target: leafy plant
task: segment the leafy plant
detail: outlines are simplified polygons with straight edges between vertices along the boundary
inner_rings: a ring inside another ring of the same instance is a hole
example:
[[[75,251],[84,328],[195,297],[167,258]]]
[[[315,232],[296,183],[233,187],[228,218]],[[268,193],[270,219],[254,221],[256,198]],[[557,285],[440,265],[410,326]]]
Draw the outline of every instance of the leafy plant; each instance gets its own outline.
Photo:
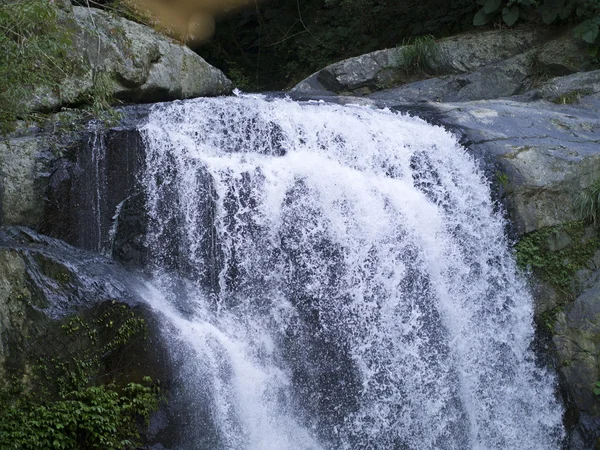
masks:
[[[51,87],[56,85],[72,68],[66,55],[71,42],[69,32],[57,23],[57,8],[54,3],[47,0],[9,1],[0,1],[0,59],[0,128],[6,131],[8,122],[27,117],[28,105],[22,100],[28,97],[32,89],[46,86]]]
[[[580,22],[573,30],[574,35],[589,44],[588,51],[591,57],[597,58],[600,46],[600,0],[477,0],[478,4],[482,6],[473,18],[473,23],[476,27],[494,22],[501,21],[510,26],[514,25],[518,20],[526,18],[529,12],[535,10],[542,22],[547,25],[559,22],[572,21]]]
[[[475,15],[473,19],[473,25],[480,26],[501,19],[506,25],[511,26],[517,22],[519,18],[524,18],[526,14],[526,8],[531,7],[536,5],[536,0],[477,0],[477,4],[482,5],[482,7]]]
[[[14,373],[11,383],[0,381],[0,449],[106,449],[111,450],[134,449],[140,437],[138,426],[148,422],[151,413],[157,409],[161,400],[160,388],[145,376],[140,383],[126,382],[117,376],[123,372],[122,352],[146,333],[145,321],[133,313],[126,305],[114,301],[98,306],[94,311],[93,320],[82,315],[74,315],[66,320],[60,329],[54,330],[60,337],[57,348],[66,354],[42,354],[35,366],[22,373]]]
[[[571,295],[572,285],[576,272],[584,267],[600,245],[600,240],[597,236],[593,237],[585,237],[585,221],[575,221],[552,227],[546,227],[524,235],[515,246],[517,263],[522,269],[530,269],[542,279],[546,281],[565,294]],[[549,238],[566,234],[570,240],[570,244],[559,250],[551,251],[549,244]]]
[[[404,66],[408,72],[424,72],[431,69],[431,61],[435,58],[437,49],[434,36],[430,35],[424,35],[406,39],[403,43],[404,48],[403,57]]]
[[[580,218],[585,221],[594,225],[597,225],[600,218],[600,180],[598,180],[580,195],[575,204],[576,210]]]
[[[0,448],[26,450],[43,449],[96,449],[119,450],[135,448],[135,442],[139,437],[137,426],[137,420],[148,421],[150,413],[158,408],[159,396],[157,387],[150,386],[151,379],[145,378],[145,385],[132,383],[120,390],[113,384],[97,386],[80,387],[67,393],[61,394],[58,399],[50,401],[29,395],[14,403],[5,403],[0,412]]]
[[[600,381],[597,381],[594,386],[594,387],[593,391],[595,395],[600,396]]]

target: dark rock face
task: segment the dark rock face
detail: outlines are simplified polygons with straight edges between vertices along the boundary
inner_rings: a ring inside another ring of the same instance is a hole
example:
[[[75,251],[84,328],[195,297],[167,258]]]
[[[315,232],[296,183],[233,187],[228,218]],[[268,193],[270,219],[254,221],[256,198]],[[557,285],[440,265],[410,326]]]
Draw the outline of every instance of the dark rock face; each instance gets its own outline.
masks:
[[[47,200],[41,232],[56,237],[78,247],[110,254],[110,250],[112,238],[111,233],[115,217],[125,201],[136,193],[137,185],[137,176],[143,164],[143,150],[139,133],[136,129],[123,128],[106,130],[89,131],[68,150],[67,156],[56,161],[48,186]]]
[[[143,318],[148,332],[134,335],[126,346],[116,346],[100,359],[98,372],[93,381],[98,383],[113,382],[124,385],[130,382],[141,383],[144,376],[149,376],[155,381],[160,381],[163,390],[167,395],[178,390],[161,330],[160,319],[145,302],[143,280],[122,269],[119,264],[97,254],[74,248],[59,240],[47,237],[21,227],[0,228],[0,386],[14,378],[27,385],[32,369],[44,361],[82,359],[101,350],[114,336],[115,330],[127,320]],[[147,435],[148,442],[160,442],[170,446],[177,437],[169,435],[176,413],[167,406],[157,414]],[[92,329],[98,328],[95,339],[91,339],[87,331],[72,332],[82,327],[72,327],[72,319],[77,318]],[[106,318],[110,318],[110,326],[102,324]]]

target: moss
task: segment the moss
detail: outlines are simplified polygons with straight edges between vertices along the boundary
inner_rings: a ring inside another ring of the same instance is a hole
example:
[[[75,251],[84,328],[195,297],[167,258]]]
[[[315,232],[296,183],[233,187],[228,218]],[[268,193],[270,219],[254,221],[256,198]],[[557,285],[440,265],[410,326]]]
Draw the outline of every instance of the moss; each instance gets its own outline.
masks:
[[[574,295],[573,288],[576,272],[584,268],[600,246],[600,240],[595,229],[591,235],[586,234],[586,225],[584,221],[574,221],[553,227],[547,227],[524,235],[515,246],[517,262],[522,269],[531,269],[533,273],[549,283],[555,288],[570,297]],[[561,236],[566,237],[568,244],[554,250],[551,242]]]

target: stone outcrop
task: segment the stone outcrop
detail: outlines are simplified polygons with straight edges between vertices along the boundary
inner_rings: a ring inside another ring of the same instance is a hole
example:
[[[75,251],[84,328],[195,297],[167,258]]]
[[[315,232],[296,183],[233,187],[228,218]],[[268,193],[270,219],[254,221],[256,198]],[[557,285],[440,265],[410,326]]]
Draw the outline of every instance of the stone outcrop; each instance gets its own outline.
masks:
[[[290,91],[294,95],[367,95],[384,90],[389,97],[389,88],[395,88],[394,93],[397,100],[406,102],[425,101],[455,102],[508,97],[530,90],[538,78],[565,75],[593,68],[583,43],[575,39],[569,31],[556,36],[552,30],[522,28],[511,30],[498,30],[454,36],[423,45],[417,51],[414,44],[374,52],[332,64],[303,80]],[[410,63],[416,56],[421,59],[418,64]]]
[[[50,174],[50,169],[52,162],[55,157],[48,142],[44,136],[34,131],[30,133],[15,134],[0,140],[0,224],[13,225],[17,224],[26,226],[35,227],[41,222],[45,205],[45,191]]]
[[[59,11],[59,19],[70,32],[72,50],[67,57],[69,64],[74,66],[74,71],[69,71],[57,89],[37,88],[26,101],[31,111],[54,111],[62,106],[85,104],[96,95],[128,102],[153,102],[225,94],[231,91],[232,85],[222,72],[206,63],[203,59],[188,48],[147,27],[98,9],[77,6],[73,6],[71,11]]]
[[[159,382],[167,396],[173,387],[174,379],[164,340],[160,333],[158,318],[144,300],[143,282],[112,261],[97,254],[74,248],[58,240],[41,235],[23,227],[1,227],[0,232],[0,390],[10,383],[20,383],[27,389],[34,389],[40,386],[30,386],[33,373],[43,367],[50,375],[56,368],[55,363],[69,365],[73,360],[98,365],[93,373],[93,381],[99,383],[113,382],[121,386],[131,382],[141,383],[146,375]],[[170,438],[168,429],[172,414],[168,407],[161,410],[147,437],[149,443],[155,438],[167,444]],[[119,341],[121,333],[132,333],[126,342]],[[133,323],[141,326],[134,330]]]

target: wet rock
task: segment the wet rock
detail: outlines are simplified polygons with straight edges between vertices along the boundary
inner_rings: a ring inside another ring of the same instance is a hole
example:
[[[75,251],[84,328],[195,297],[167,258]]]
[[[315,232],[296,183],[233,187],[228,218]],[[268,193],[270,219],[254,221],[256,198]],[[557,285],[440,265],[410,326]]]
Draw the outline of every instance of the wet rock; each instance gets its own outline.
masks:
[[[94,383],[113,382],[120,386],[132,382],[141,383],[145,375],[160,383],[166,395],[174,388],[171,364],[161,332],[159,318],[145,302],[144,282],[121,268],[118,264],[97,254],[74,248],[62,242],[20,227],[2,227],[0,231],[0,388],[11,382],[19,381],[28,389],[33,371],[43,366],[52,374],[54,361],[85,361],[94,355],[98,355],[98,371],[92,373]],[[163,409],[163,425],[156,424],[152,439],[170,442],[165,429],[173,426],[174,411]],[[145,324],[145,333],[142,328],[130,335],[125,345],[118,344],[115,333],[135,321],[141,321]]]
[[[27,135],[13,135],[0,139],[0,225],[23,225],[33,227],[37,226],[42,220],[44,207],[45,187],[50,175],[51,162],[55,157],[45,136],[34,132]]]
[[[587,45],[582,39],[574,37],[571,30],[568,31],[547,43],[542,46],[536,56],[536,69],[541,72],[552,75],[559,76],[591,70],[594,66],[593,61],[590,57],[587,50]]]

